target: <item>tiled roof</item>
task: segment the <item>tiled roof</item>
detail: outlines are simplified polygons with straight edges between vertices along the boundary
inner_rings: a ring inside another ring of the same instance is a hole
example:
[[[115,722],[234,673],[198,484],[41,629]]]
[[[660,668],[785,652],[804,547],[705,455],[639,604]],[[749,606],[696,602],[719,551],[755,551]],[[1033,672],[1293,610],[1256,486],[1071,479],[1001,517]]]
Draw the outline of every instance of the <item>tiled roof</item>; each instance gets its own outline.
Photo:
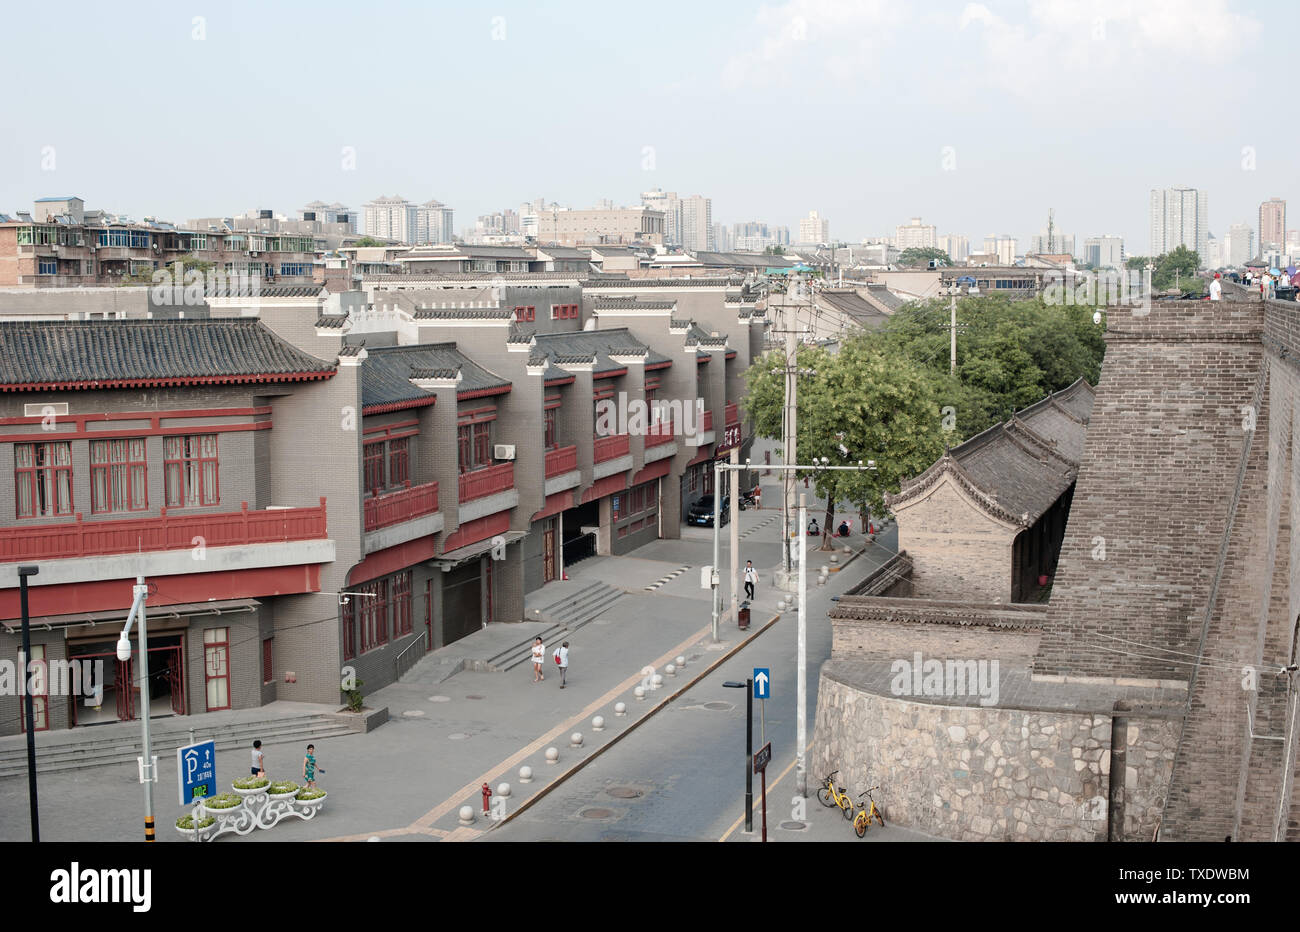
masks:
[[[637,339],[625,328],[613,328],[606,330],[576,331],[536,335],[534,358],[549,357],[555,363],[569,362],[594,361],[593,374],[626,368],[624,364],[616,362],[610,357],[617,355],[648,355],[649,347]]]
[[[339,314],[319,315],[315,325],[318,328],[323,328],[338,329],[343,328],[349,319],[348,315]]]
[[[727,268],[726,267],[751,269],[760,268],[788,268],[798,263],[781,256],[758,253],[696,251],[694,255],[697,261],[706,266]]]
[[[948,451],[922,475],[904,484],[899,493],[887,500],[891,508],[907,503],[935,484],[943,473],[950,473],[991,515],[1028,527],[1058,500],[1075,480],[1083,448],[1094,392],[1083,379],[1042,400]]]
[[[394,409],[410,404],[431,401],[433,394],[411,383],[413,378],[454,378],[456,371],[460,372],[462,380],[456,387],[459,395],[512,386],[510,382],[482,367],[458,350],[455,343],[442,343],[368,348],[362,368],[362,394],[363,410],[373,414],[376,409]]]
[[[413,315],[416,319],[487,319],[510,320],[514,318],[514,311],[510,308],[499,307],[489,308],[463,307],[459,308],[438,308],[417,310]]]
[[[736,286],[743,284],[743,280],[726,276],[703,276],[695,278],[649,278],[627,279],[590,279],[583,282],[584,286],[594,288],[605,288],[612,287],[638,289],[643,288],[678,288]]]
[[[0,321],[0,390],[13,391],[41,388],[108,388],[143,385],[295,381],[331,378],[336,366],[302,352],[273,333],[255,318],[213,319],[65,321]]]
[[[603,296],[595,299],[594,310],[642,309],[649,310],[670,310],[676,307],[676,301],[641,301],[632,296],[626,297]]]
[[[907,303],[907,300],[894,294],[883,284],[869,284],[867,288],[870,298],[876,301],[886,309],[892,311]]]
[[[816,294],[817,301],[847,316],[864,328],[878,328],[887,319],[887,315],[852,289],[827,289]]]
[[[324,289],[323,285],[314,283],[310,284],[259,284],[255,287],[250,279],[248,285],[228,285],[206,288],[205,297],[246,297],[250,296],[270,298],[318,297]]]

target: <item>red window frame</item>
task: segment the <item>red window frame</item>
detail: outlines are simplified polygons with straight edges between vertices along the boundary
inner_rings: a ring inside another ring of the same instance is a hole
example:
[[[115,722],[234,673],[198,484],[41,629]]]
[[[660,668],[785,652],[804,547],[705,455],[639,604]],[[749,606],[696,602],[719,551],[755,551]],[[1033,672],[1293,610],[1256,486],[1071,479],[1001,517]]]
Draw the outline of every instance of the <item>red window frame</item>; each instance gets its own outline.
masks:
[[[403,485],[410,477],[409,472],[409,453],[408,438],[404,437],[390,440],[388,446],[388,480],[391,486]]]
[[[386,488],[384,455],[386,446],[382,440],[363,442],[363,464],[364,488],[367,495],[378,494]]]
[[[412,574],[409,570],[398,573],[393,577],[392,592],[393,616],[393,637],[400,637],[412,634]]]
[[[386,578],[358,586],[355,591],[366,594],[354,596],[363,602],[360,609],[361,631],[361,650],[362,654],[388,643],[388,586]]]
[[[552,307],[552,319],[576,319],[578,316],[578,304],[554,304]]]
[[[51,442],[15,444],[15,477],[16,517],[21,518],[39,518],[72,514],[74,507],[71,443]],[[24,509],[21,491],[25,485],[28,492],[28,507]]]
[[[544,411],[544,434],[545,438],[544,442],[546,450],[553,450],[558,448],[557,435],[557,421],[556,416],[557,408],[549,408]]]
[[[535,320],[535,306],[516,306],[514,309],[517,322],[531,322]]]
[[[90,441],[91,486],[92,514],[148,510],[148,483],[146,441],[143,437]]]
[[[204,638],[205,709],[210,712],[230,709],[232,700],[230,686],[230,648],[229,627],[205,629]],[[225,680],[225,705],[215,706],[210,704],[209,682],[215,680]],[[224,631],[224,640],[208,640],[207,635],[209,631]],[[147,695],[142,695],[141,699],[145,706],[145,712],[147,715],[149,699]]]
[[[356,628],[351,596],[344,596],[348,600],[342,607],[342,636],[343,660],[356,659]]]
[[[273,637],[263,639],[262,651],[263,683],[268,684],[274,681],[273,648]]]
[[[459,472],[463,473],[476,470],[491,465],[491,420],[468,424],[461,424],[458,428],[458,456]]]
[[[220,504],[218,434],[188,434],[164,437],[164,498],[166,507],[199,507]]]

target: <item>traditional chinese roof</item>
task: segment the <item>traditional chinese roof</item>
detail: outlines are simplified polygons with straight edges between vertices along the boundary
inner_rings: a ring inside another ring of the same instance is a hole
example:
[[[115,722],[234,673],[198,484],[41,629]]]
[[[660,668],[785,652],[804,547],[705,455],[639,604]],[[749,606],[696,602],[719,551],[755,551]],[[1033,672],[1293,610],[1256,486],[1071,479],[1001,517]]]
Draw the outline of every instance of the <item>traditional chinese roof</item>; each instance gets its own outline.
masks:
[[[412,379],[439,379],[461,377],[457,390],[458,398],[462,399],[500,393],[511,390],[511,382],[482,367],[458,350],[455,343],[442,343],[368,348],[362,367],[362,393],[363,413],[371,414],[434,403],[435,394],[416,385]]]

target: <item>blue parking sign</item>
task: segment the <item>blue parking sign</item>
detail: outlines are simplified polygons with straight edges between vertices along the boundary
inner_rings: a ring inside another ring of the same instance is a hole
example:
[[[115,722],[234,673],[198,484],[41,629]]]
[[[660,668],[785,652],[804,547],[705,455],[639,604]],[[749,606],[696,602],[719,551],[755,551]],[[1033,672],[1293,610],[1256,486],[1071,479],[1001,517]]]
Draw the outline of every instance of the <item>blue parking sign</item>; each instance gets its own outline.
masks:
[[[177,749],[177,768],[180,802],[181,806],[188,806],[199,798],[207,798],[216,795],[215,764],[215,740],[209,740]]]

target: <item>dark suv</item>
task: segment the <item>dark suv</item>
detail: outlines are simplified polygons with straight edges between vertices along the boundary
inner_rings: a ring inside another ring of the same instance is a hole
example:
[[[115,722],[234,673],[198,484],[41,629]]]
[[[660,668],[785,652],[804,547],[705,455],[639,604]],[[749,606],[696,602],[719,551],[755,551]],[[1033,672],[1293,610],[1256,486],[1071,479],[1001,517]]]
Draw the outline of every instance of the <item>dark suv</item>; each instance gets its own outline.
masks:
[[[713,527],[714,496],[710,494],[702,497],[689,507],[687,524],[709,527]],[[721,505],[721,525],[729,524],[730,495],[723,497]]]

